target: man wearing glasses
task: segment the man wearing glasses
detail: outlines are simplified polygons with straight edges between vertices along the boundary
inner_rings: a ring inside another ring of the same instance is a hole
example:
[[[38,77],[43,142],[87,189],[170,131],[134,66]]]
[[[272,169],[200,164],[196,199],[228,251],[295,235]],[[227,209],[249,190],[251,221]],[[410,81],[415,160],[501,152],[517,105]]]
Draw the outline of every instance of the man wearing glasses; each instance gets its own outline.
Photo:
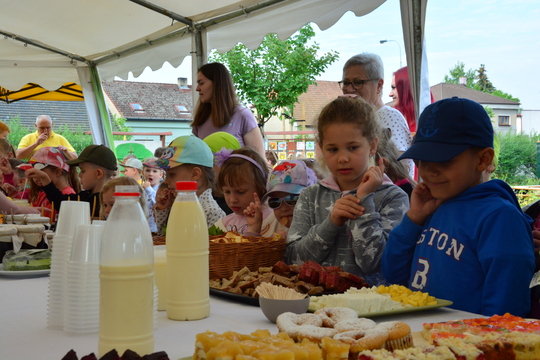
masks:
[[[384,104],[381,98],[384,81],[384,69],[382,61],[378,55],[370,53],[363,53],[351,57],[345,64],[343,70],[343,80],[338,82],[340,87],[345,95],[358,96],[362,98],[369,103],[376,107],[380,125],[384,128],[389,128],[392,133],[392,139],[401,154],[412,145],[412,137],[406,121],[404,117],[398,110]],[[403,161],[409,168],[409,173],[414,179],[414,164],[412,160],[408,159]]]

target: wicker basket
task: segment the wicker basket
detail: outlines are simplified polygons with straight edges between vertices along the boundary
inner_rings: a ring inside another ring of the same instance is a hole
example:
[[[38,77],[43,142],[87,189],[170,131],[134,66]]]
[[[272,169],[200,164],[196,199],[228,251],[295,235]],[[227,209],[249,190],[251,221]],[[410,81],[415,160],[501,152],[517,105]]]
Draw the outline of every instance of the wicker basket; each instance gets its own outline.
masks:
[[[218,243],[210,242],[209,249],[209,265],[210,279],[216,279],[229,278],[234,272],[246,267],[255,272],[260,267],[267,267],[272,266],[283,259],[286,243],[286,239],[272,240],[272,238],[243,236],[250,242],[234,243]],[[153,241],[154,245],[165,245],[165,236],[154,236]],[[210,236],[210,239],[220,237],[221,236]]]
[[[166,243],[166,237],[164,236],[154,236],[153,239],[153,245],[165,245]]]
[[[250,242],[236,243],[218,243],[210,242],[210,253],[209,257],[210,271],[210,279],[214,279],[229,278],[236,271],[240,270],[247,266],[251,271],[255,271],[262,267],[267,267],[272,266],[283,259],[286,243],[286,239],[272,240],[272,238],[258,237],[251,237],[247,236]]]

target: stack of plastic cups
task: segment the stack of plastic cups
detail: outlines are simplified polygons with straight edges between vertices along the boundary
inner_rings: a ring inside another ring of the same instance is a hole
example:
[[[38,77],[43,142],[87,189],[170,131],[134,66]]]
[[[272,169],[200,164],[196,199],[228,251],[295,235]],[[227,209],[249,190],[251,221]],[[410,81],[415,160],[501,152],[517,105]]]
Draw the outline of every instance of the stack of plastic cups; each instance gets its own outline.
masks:
[[[78,333],[90,333],[99,331],[99,291],[100,287],[99,272],[99,260],[100,248],[103,226],[97,225],[78,225],[72,245],[71,257],[68,263],[66,309],[64,323],[64,331]]]
[[[47,325],[49,329],[55,329],[62,330],[64,327],[64,320],[66,304],[68,263],[71,256],[71,248],[76,227],[80,225],[90,225],[90,209],[89,202],[63,201],[60,209],[55,236],[53,238],[54,248],[51,255],[51,269],[48,293],[48,318]]]

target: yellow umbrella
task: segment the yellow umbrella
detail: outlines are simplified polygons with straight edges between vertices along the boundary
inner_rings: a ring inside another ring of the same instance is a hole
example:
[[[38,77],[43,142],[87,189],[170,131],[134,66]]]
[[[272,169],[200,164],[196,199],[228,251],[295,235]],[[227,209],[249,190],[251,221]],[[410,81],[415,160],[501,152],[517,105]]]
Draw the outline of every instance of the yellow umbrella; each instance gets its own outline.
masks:
[[[9,103],[21,100],[39,100],[62,101],[80,101],[84,100],[81,86],[71,82],[70,83],[66,83],[56,90],[50,91],[34,83],[28,83],[19,90],[13,91],[0,87],[0,100]]]

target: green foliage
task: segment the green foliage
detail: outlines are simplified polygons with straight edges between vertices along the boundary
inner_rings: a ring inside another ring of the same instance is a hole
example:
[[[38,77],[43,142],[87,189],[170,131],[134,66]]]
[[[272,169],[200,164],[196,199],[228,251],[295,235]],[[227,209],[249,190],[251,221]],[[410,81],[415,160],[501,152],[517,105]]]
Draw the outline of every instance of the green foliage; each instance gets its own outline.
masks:
[[[476,76],[477,82],[475,83],[478,90],[487,93],[492,94],[496,89],[488,78],[486,74],[485,65],[481,64],[479,69],[477,71],[478,75]]]
[[[510,100],[519,102],[519,99],[514,97],[511,95],[495,88],[491,82],[487,77],[486,72],[485,65],[481,64],[478,70],[469,69],[466,72],[464,63],[458,61],[454,68],[450,69],[448,74],[444,76],[444,82],[447,83],[459,84],[459,77],[464,76],[467,78],[466,87],[479,91]]]
[[[298,100],[299,96],[307,91],[309,85],[315,83],[315,77],[323,73],[326,68],[338,59],[338,52],[332,51],[317,57],[319,46],[316,42],[310,46],[306,44],[316,34],[309,24],[302,28],[294,35],[282,42],[275,34],[268,34],[257,49],[250,50],[242,44],[238,44],[228,52],[221,54],[214,52],[209,56],[209,61],[221,62],[227,66],[231,72],[240,100],[255,106],[259,125],[263,125],[273,116],[278,116],[278,109],[291,109]]]
[[[26,127],[22,125],[20,118],[18,116],[16,117],[10,118],[7,124],[10,130],[10,134],[8,136],[8,141],[16,148],[23,136],[35,131],[35,128]]]
[[[475,89],[474,81],[476,76],[475,70],[471,69],[465,71],[465,64],[459,61],[453,68],[449,70],[449,74],[444,76],[444,82],[446,83],[459,84],[459,78],[463,76],[467,77],[466,87],[470,88]]]
[[[494,90],[491,94],[499,97],[514,101],[520,102],[519,98],[514,97],[511,95],[500,90]]]
[[[487,113],[491,120],[492,119],[496,116],[494,115],[496,115],[491,107],[487,106],[483,106]]]
[[[540,135],[535,133],[529,135],[523,134],[507,133],[503,134],[499,134],[500,147],[500,151],[497,168],[492,177],[503,180],[511,185],[525,185],[540,184],[540,179],[536,178],[537,164],[537,141],[540,140]]]

